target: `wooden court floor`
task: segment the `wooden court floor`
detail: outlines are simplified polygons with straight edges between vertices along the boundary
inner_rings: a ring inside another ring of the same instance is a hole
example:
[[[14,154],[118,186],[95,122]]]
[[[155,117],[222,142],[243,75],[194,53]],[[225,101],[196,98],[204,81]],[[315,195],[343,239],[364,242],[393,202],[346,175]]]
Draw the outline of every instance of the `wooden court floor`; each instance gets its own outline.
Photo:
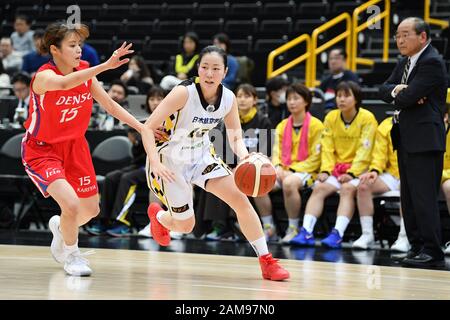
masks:
[[[259,299],[406,299],[450,299],[450,272],[426,270],[309,261],[281,260],[282,264],[291,272],[291,280],[284,282],[273,282],[261,279],[256,258],[171,252],[142,251],[111,249],[96,249],[93,255],[88,256],[94,272],[91,277],[72,277],[65,274],[61,266],[53,260],[48,247],[32,246],[0,245],[0,299],[81,299],[85,300],[106,299],[122,300],[131,299],[179,300],[190,299],[196,300]]]

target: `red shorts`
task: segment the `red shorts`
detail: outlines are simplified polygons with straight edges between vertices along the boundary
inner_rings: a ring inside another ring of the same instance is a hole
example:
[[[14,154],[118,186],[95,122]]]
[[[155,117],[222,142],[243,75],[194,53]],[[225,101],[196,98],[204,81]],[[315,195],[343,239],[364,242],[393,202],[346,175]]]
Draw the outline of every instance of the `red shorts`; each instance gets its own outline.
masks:
[[[80,138],[53,144],[48,144],[37,140],[26,134],[22,142],[22,162],[28,175],[44,196],[49,197],[47,188],[51,183],[57,179],[66,179],[80,198],[85,198],[90,197],[98,193],[98,189],[96,177],[88,144],[84,136]]]

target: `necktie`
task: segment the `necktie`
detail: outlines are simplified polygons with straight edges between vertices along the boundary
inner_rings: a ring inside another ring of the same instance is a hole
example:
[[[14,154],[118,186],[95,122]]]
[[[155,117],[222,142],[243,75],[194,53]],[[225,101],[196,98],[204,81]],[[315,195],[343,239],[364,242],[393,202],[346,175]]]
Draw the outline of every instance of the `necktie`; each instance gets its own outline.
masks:
[[[405,68],[402,76],[401,83],[402,84],[406,84],[407,79],[408,75],[408,72],[410,67],[411,61],[410,56],[407,61],[407,65],[406,63]]]

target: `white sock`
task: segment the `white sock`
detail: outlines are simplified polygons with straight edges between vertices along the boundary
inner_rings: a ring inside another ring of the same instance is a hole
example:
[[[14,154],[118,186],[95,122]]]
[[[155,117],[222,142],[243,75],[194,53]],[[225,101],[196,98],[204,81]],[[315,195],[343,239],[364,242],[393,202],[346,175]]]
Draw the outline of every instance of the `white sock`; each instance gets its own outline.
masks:
[[[308,233],[312,233],[315,225],[317,221],[317,219],[314,215],[306,214],[304,216],[303,223],[303,227],[305,228]]]
[[[336,220],[336,222],[335,229],[338,230],[340,236],[343,237],[343,236],[348,225],[350,221],[346,216],[338,216]]]
[[[159,211],[156,216],[157,220],[162,224],[162,219],[161,221],[162,216],[167,212],[165,211]]]
[[[266,225],[264,224],[269,224],[273,226],[274,224],[272,215],[268,215],[270,216],[262,216],[261,219],[263,224]]]
[[[265,237],[262,237],[250,243],[258,257],[263,256],[269,253]]]
[[[408,236],[406,235],[406,231],[405,227],[404,220],[405,219],[401,218],[400,223],[400,229],[399,236],[404,237]]]
[[[294,219],[290,218],[288,219],[289,221],[289,226],[294,226],[292,227],[298,228],[299,222],[299,218]]]
[[[66,245],[66,243],[64,243],[64,249],[67,255],[68,255],[74,252],[79,250],[78,245],[78,239],[74,245]]]
[[[369,216],[371,215],[367,216],[360,216],[360,220],[362,231],[363,234],[372,235],[373,235],[373,216]]]

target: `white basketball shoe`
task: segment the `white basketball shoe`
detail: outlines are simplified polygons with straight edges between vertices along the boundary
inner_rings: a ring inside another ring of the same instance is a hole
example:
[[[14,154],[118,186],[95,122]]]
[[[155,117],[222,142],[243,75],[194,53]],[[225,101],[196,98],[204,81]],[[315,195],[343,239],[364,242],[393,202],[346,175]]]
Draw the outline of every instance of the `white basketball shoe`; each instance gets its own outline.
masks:
[[[65,262],[64,269],[68,275],[75,276],[89,276],[92,274],[92,270],[89,266],[89,261],[83,257],[93,253],[88,251],[89,252],[81,253],[78,249],[68,254]]]
[[[63,263],[65,259],[64,250],[64,241],[62,235],[62,234],[59,228],[60,224],[60,217],[59,215],[55,215],[50,218],[49,223],[49,227],[53,235],[53,238],[51,244],[51,251],[52,255],[56,262],[61,263]]]

